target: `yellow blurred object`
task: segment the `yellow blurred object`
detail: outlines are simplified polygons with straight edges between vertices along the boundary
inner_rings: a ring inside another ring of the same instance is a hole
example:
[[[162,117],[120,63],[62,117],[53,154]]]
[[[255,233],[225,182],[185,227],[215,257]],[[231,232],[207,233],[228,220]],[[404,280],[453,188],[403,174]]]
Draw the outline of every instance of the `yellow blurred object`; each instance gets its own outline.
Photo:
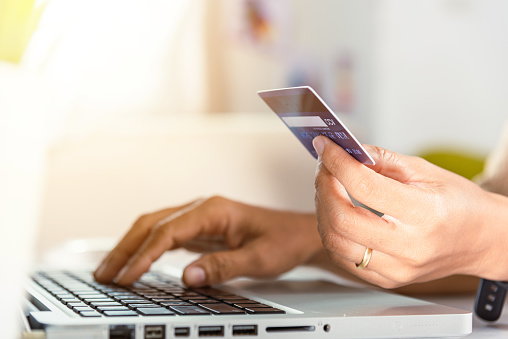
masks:
[[[24,51],[32,34],[36,28],[41,14],[44,8],[44,4],[39,5],[40,1],[36,2],[35,0],[0,0],[0,60],[16,63],[20,61]]]
[[[420,156],[430,162],[438,166],[460,175],[468,179],[472,179],[477,175],[483,171],[484,163],[484,157],[466,152],[462,151],[450,150],[440,149],[442,150],[430,150],[421,154]]]

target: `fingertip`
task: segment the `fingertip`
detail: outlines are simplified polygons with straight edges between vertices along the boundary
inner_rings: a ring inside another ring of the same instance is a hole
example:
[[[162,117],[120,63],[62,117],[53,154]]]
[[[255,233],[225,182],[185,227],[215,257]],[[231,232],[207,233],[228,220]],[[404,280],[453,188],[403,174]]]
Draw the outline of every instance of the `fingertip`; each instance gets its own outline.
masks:
[[[95,271],[93,274],[94,278],[97,282],[104,283],[108,283],[112,281],[115,277],[115,272],[110,265],[105,262],[103,262]]]
[[[122,268],[116,277],[115,282],[116,283],[120,285],[125,285],[123,286],[130,284],[129,277],[128,279],[129,273],[129,268],[130,267],[126,266]]]
[[[147,269],[140,269],[135,265],[137,264],[133,264],[125,266],[121,269],[117,276],[114,280],[114,282],[120,285],[125,286],[131,285],[139,279],[143,273],[144,273],[149,270]]]
[[[96,281],[101,283],[105,282],[104,275],[105,266],[106,265],[102,264],[95,270],[93,274],[94,278]]]
[[[319,156],[322,154],[325,146],[326,140],[326,138],[322,136],[317,136],[317,137],[313,139],[312,143],[314,148]]]
[[[190,265],[184,270],[182,279],[185,284],[189,286],[198,287],[206,286],[207,284],[207,279],[205,270],[201,267],[196,265]]]

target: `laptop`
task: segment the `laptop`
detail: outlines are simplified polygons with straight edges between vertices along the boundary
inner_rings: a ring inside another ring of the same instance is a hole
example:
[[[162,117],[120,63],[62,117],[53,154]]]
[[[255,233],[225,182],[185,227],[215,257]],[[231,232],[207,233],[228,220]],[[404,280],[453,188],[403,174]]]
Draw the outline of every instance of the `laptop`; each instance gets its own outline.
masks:
[[[304,276],[299,279],[290,276],[270,281],[242,279],[218,286],[194,289],[183,286],[178,278],[167,273],[153,272],[146,273],[139,281],[128,287],[95,283],[91,271],[42,271],[34,273],[27,283],[26,313],[28,326],[33,330],[44,331],[47,339],[73,338],[130,339],[195,338],[209,337],[218,338],[371,338],[456,337],[467,336],[472,330],[472,312],[453,308],[378,290],[342,286],[325,280],[314,280]]]

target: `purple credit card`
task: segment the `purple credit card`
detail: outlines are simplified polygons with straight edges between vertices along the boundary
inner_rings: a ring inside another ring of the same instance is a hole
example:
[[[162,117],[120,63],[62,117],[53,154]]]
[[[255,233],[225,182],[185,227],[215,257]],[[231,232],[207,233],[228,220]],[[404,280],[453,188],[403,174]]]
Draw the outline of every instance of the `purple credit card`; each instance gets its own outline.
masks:
[[[304,86],[298,87],[260,91],[257,93],[265,102],[279,117],[314,157],[317,158],[317,154],[314,149],[312,144],[312,140],[319,135],[324,135],[339,145],[360,162],[367,165],[374,165],[375,163],[373,159],[355,137],[310,86]]]

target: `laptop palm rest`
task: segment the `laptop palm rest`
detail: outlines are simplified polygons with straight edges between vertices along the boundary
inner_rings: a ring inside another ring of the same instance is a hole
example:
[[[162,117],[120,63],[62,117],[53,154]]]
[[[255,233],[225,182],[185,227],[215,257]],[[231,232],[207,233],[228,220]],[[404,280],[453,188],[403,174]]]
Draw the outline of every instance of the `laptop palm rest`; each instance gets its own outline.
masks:
[[[399,295],[389,292],[341,286],[327,281],[301,280],[254,281],[249,280],[240,280],[227,285],[240,289],[242,294],[250,295],[252,297],[260,297],[270,302],[274,302],[294,310],[287,313],[308,313],[326,315],[340,313],[343,317],[360,316],[372,316],[387,315],[398,316],[436,314],[454,314],[458,312],[466,314],[471,312],[435,304],[417,299]]]

